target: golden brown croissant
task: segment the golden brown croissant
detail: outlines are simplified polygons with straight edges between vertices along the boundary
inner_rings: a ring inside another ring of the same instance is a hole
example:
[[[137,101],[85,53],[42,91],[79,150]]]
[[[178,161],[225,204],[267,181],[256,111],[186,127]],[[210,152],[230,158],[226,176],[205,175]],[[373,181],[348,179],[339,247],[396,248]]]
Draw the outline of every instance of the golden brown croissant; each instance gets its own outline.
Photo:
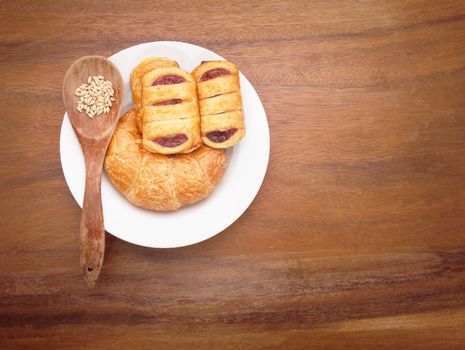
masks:
[[[161,211],[170,211],[196,202],[208,196],[223,176],[226,167],[227,161],[224,151],[202,146],[189,154],[169,155],[154,154],[146,151],[142,145],[142,140],[137,128],[135,111],[130,109],[120,120],[112,137],[106,156],[104,166],[111,181],[120,192],[132,203],[143,208]]]
[[[158,68],[174,67],[178,67],[178,64],[174,61],[168,58],[160,57],[151,57],[145,59],[138,64],[132,71],[130,77],[131,88],[132,90],[134,107],[136,114],[137,125],[140,133],[142,133],[142,116],[140,112],[142,108],[141,104],[142,94],[142,79],[145,74]]]
[[[199,101],[199,107],[201,118],[201,133],[203,143],[214,148],[224,148],[231,147],[242,139],[245,134],[245,130],[241,96],[240,91],[239,72],[237,66],[230,62],[226,61],[206,61],[194,69],[193,74],[197,84],[197,89]]]
[[[148,151],[164,154],[187,153],[198,147],[201,143],[200,136],[200,124],[195,81],[189,73],[179,68],[158,68],[144,75],[142,82],[143,90],[142,94],[143,144]]]

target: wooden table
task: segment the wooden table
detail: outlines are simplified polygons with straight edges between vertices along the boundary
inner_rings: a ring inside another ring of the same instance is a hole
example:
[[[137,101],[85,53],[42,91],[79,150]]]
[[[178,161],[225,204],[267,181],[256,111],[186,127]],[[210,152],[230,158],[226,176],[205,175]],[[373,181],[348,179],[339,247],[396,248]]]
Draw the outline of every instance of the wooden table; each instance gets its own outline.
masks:
[[[465,349],[465,1],[261,1],[195,2],[178,0],[165,2],[3,1],[0,5],[1,188],[0,303],[0,349]],[[63,74],[76,58],[90,54],[108,55],[141,42],[176,39],[210,48],[234,62],[252,82],[265,105],[271,130],[271,154],[266,180],[252,205],[238,221],[219,235],[203,243],[181,249],[159,250],[134,246],[108,235],[105,265],[96,289],[86,289],[79,268],[78,230],[81,212],[64,182],[59,157],[59,133],[64,111],[61,94]]]

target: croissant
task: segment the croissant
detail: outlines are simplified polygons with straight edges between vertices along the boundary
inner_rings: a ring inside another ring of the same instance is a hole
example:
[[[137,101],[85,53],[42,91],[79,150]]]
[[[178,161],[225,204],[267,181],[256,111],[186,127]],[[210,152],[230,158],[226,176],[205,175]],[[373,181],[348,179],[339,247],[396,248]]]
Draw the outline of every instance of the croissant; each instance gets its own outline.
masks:
[[[214,148],[227,148],[232,146],[241,140],[245,134],[245,130],[242,103],[240,91],[239,72],[237,66],[230,62],[226,61],[204,61],[192,72],[197,84],[197,88],[199,103],[199,107],[201,118],[201,133],[203,143]]]
[[[164,154],[187,153],[198,147],[201,143],[200,136],[200,124],[195,81],[189,73],[179,68],[158,68],[144,75],[142,82],[143,89],[142,94],[143,144],[148,151]]]
[[[132,71],[130,77],[130,81],[133,97],[134,108],[136,113],[136,117],[137,125],[139,132],[142,133],[142,116],[140,112],[142,108],[141,102],[142,94],[142,79],[145,74],[158,68],[174,67],[178,67],[178,64],[174,61],[168,58],[158,57],[151,57],[145,59],[138,64]]]
[[[105,157],[104,166],[110,180],[117,189],[133,204],[148,209],[162,211],[171,211],[196,202],[208,196],[223,176],[227,163],[226,155],[223,150],[218,150],[203,146],[188,154],[170,155],[154,154],[145,150],[142,144],[142,139],[137,127],[135,110],[130,110],[119,121],[111,140]]]

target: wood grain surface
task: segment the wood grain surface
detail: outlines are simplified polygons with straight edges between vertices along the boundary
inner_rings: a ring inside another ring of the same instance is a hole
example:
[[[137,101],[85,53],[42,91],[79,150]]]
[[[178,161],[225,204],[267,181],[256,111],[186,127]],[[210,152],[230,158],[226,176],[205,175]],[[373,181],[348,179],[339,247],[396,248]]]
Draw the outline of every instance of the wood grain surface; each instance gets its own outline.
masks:
[[[179,0],[161,2],[131,1],[1,1],[0,6],[0,95],[1,99],[0,198],[0,349],[465,349],[465,1],[187,1]],[[61,93],[63,75],[74,60],[89,53],[107,56],[134,44],[159,40],[180,40],[204,46],[235,62],[255,86],[265,107],[271,130],[270,164],[262,189],[247,212],[223,233],[203,243],[180,249],[164,250],[148,249],[128,244],[107,234],[106,260],[97,286],[91,291],[83,283],[79,263],[79,224],[81,212],[65,184],[59,160],[59,133],[64,110]]]

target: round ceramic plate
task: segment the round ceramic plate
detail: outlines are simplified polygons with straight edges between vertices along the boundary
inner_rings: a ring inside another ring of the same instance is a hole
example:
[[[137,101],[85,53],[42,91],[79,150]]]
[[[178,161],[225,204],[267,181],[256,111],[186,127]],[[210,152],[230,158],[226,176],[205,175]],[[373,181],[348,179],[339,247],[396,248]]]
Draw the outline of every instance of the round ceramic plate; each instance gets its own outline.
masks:
[[[102,201],[105,230],[119,238],[137,245],[158,248],[170,248],[186,246],[206,240],[224,230],[240,217],[249,206],[258,192],[266,172],[269,155],[269,130],[265,111],[255,89],[241,72],[240,79],[246,128],[246,136],[242,141],[228,151],[228,167],[222,180],[209,197],[197,203],[172,212],[158,212],[142,209],[133,205],[112,185],[104,172],[102,179]],[[119,69],[124,80],[124,98],[121,111],[121,115],[133,106],[129,81],[131,71],[142,59],[153,56],[168,57],[176,61],[184,70],[191,71],[204,60],[216,60],[224,58],[209,50],[192,44],[178,42],[152,42],[131,47],[117,53],[109,58]],[[66,113],[62,125],[60,139],[60,156],[65,179],[75,200],[82,208],[85,182],[85,165],[82,151]]]

